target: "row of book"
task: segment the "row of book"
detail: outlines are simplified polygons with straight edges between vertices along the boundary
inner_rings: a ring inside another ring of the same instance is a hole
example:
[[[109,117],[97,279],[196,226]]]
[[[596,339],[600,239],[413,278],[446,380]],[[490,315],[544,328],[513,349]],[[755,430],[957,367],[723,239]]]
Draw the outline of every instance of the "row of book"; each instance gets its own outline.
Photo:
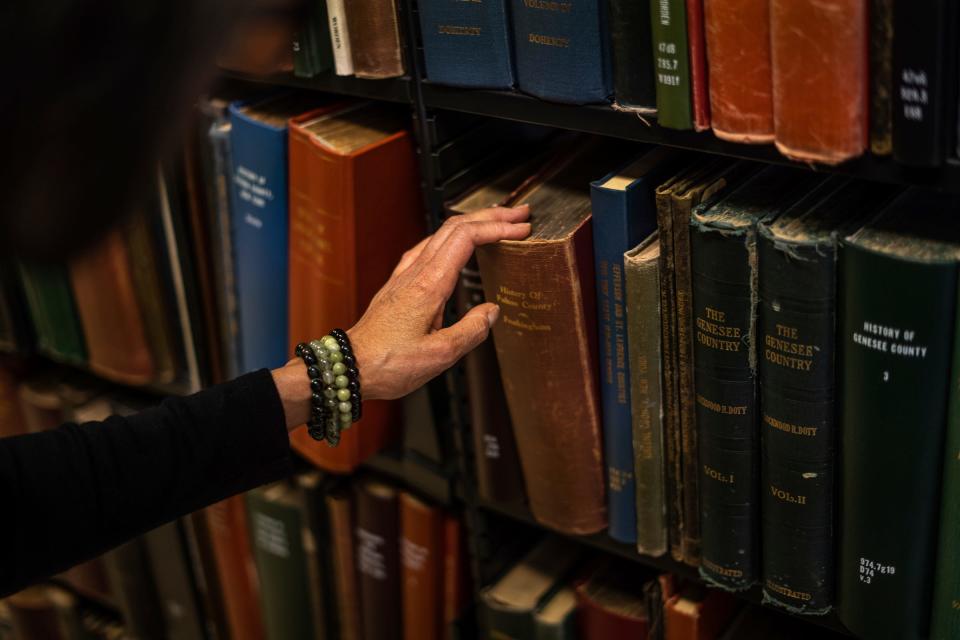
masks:
[[[750,143],[774,143],[786,156],[807,162],[834,164],[871,150],[909,164],[936,165],[943,162],[957,125],[953,4],[937,1],[922,5],[864,0],[832,0],[828,2],[683,0],[578,0],[574,1],[506,0],[479,3],[420,0],[419,9],[427,77],[431,82],[459,86],[520,90],[543,99],[575,103],[607,102],[612,95],[615,108],[655,116],[661,126],[678,129],[712,130],[722,139]]]
[[[343,478],[310,471],[223,501],[152,531],[58,577],[79,594],[121,611],[126,635],[144,640],[167,638],[207,640],[287,640],[291,638],[332,638],[380,640],[389,638],[438,639],[454,637],[471,598],[462,526],[459,517],[371,475]],[[88,422],[147,407],[145,400],[105,393],[94,381],[76,374],[47,372],[20,380],[20,373],[8,367],[0,370],[0,426],[23,425],[28,433],[51,429],[65,421]],[[7,600],[19,640],[86,639],[65,627],[61,634],[39,632],[63,623],[61,597],[37,586]],[[29,613],[42,608],[48,616]]]
[[[522,485],[534,517],[546,526],[575,535],[602,531],[650,556],[666,554],[693,566],[709,581],[735,591],[761,582],[766,599],[802,613],[823,613],[836,606],[849,629],[862,637],[924,637],[932,616],[937,638],[959,627],[954,603],[960,582],[955,543],[960,485],[956,413],[959,340],[954,340],[960,236],[955,198],[939,193],[823,176],[807,171],[684,154],[661,148],[637,150],[614,141],[563,141],[449,204],[451,214],[472,209],[480,202],[530,202],[533,228],[530,238],[478,248],[476,272],[466,271],[462,288],[501,306],[501,321],[493,328],[493,341],[466,358],[480,494],[489,501],[523,501]]]
[[[0,600],[0,640],[55,640],[59,639],[80,640],[130,640],[131,638],[122,622],[112,613],[86,601],[69,590],[55,584],[42,584],[28,588],[5,600]]]
[[[572,542],[549,536],[539,542],[500,577],[481,592],[480,612],[489,638],[511,638],[517,640],[604,640],[614,638],[630,638],[634,640],[772,640],[791,637],[826,640],[841,637],[829,631],[806,628],[758,607],[748,606],[733,596],[672,574],[658,574],[637,566],[625,567],[613,557],[588,553]]]

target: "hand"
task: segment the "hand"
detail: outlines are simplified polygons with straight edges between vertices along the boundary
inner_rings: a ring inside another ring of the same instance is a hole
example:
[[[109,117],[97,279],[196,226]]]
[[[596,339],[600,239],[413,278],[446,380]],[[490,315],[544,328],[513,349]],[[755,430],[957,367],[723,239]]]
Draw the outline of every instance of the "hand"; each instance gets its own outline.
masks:
[[[436,233],[426,238],[404,254],[389,280],[374,297],[364,315],[348,333],[360,373],[364,399],[392,399],[406,395],[452,366],[464,355],[484,341],[499,315],[499,306],[490,302],[475,306],[451,327],[442,328],[443,310],[460,277],[460,272],[478,246],[506,239],[521,240],[530,234],[529,207],[523,205],[515,208],[495,207],[449,218]]]

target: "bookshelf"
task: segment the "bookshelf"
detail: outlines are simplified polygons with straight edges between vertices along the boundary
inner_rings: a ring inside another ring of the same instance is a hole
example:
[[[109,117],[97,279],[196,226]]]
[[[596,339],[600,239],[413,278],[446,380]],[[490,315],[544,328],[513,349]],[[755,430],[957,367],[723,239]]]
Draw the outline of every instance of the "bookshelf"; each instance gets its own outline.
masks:
[[[281,74],[270,76],[258,76],[239,71],[223,70],[222,75],[230,78],[267,85],[318,91],[346,96],[404,104],[412,103],[413,80],[407,77],[378,80],[367,80],[350,76],[338,76],[331,72],[309,78],[297,77],[292,74]]]

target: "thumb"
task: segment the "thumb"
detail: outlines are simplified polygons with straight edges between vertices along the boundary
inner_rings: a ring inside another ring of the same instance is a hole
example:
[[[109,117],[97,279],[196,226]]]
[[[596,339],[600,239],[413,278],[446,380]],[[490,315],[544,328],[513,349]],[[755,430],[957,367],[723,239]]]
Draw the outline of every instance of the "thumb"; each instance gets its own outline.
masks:
[[[491,328],[499,316],[500,307],[493,303],[483,303],[472,308],[456,323],[449,327],[441,329],[429,335],[427,339],[442,353],[448,358],[447,366],[451,366],[464,355],[482,343],[487,337]]]

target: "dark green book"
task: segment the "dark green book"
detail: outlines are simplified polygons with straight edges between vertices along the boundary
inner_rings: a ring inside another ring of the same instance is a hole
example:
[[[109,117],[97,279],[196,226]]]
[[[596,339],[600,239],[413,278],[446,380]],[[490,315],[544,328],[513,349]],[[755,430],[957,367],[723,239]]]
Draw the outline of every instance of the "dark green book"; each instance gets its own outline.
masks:
[[[254,555],[258,571],[265,626],[269,640],[284,640],[290,638],[313,638],[315,634],[310,589],[310,574],[302,534],[305,521],[298,492],[285,483],[280,482],[246,493]]]
[[[657,114],[658,122],[661,126],[676,129],[693,129],[693,120],[691,98],[691,83],[687,29],[686,0],[650,0],[652,38]]]
[[[166,637],[187,640],[206,640],[205,626],[201,612],[201,606],[180,522],[172,521],[145,534],[145,540],[166,631]]]
[[[328,23],[326,0],[309,0],[306,12],[307,17],[303,27],[295,36],[292,44],[293,48],[294,74],[301,77],[312,77],[333,68],[333,54]]]
[[[27,304],[37,337],[37,347],[43,352],[54,357],[73,364],[80,364],[86,362],[86,351],[82,328],[79,322],[72,289],[65,266],[61,264],[36,264],[20,263],[19,269]]]
[[[839,333],[841,490],[840,497],[839,616],[856,637],[908,640],[928,638],[942,461],[960,254],[960,223],[952,196],[913,188],[900,196],[877,218],[842,242],[839,265]]]

